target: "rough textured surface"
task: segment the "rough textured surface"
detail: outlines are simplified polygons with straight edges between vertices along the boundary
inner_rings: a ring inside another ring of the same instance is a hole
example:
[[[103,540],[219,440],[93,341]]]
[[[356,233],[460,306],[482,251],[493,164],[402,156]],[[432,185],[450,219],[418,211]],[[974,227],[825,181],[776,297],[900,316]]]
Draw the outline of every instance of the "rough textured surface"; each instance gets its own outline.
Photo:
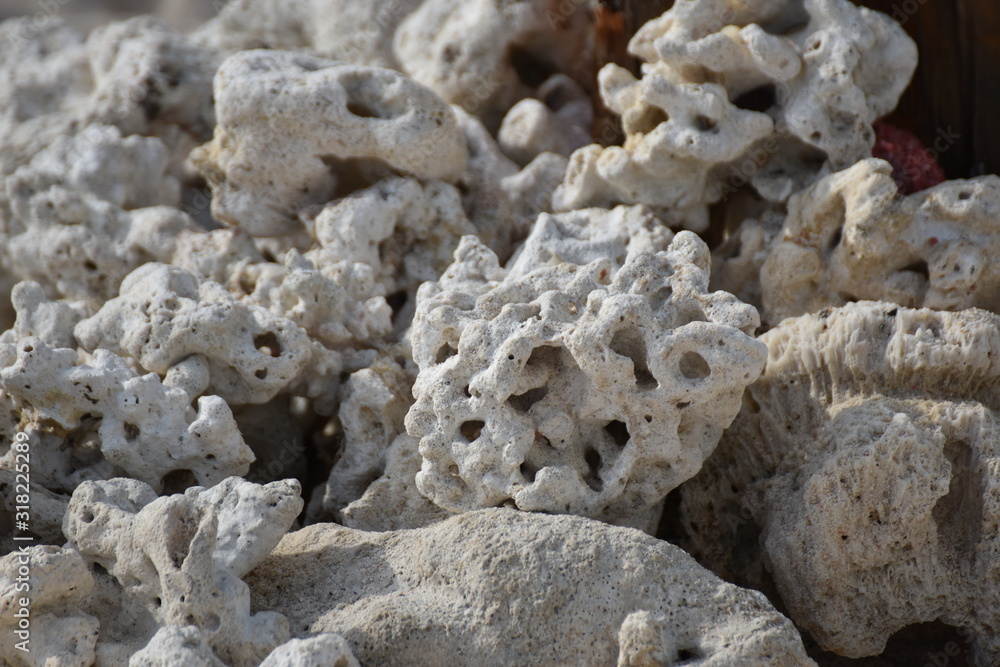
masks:
[[[1000,312],[1000,268],[992,260],[1000,251],[1000,233],[995,222],[1000,216],[1000,178],[993,175],[973,179],[949,181],[906,197],[899,196],[889,163],[871,158],[824,179],[790,199],[788,216],[770,248],[760,274],[764,315],[771,322],[862,299],[891,301],[903,306],[953,310],[978,307]]]
[[[621,117],[627,137],[623,147],[589,146],[573,154],[564,184],[555,195],[558,210],[621,203],[643,203],[661,208],[688,229],[701,230],[708,224],[707,205],[725,198],[748,182],[764,198],[780,202],[818,176],[847,167],[870,154],[874,139],[871,122],[892,110],[916,66],[916,46],[890,17],[853,6],[848,0],[780,0],[738,5],[720,0],[682,2],[641,29],[630,42],[630,51],[647,63],[640,81],[620,66],[608,65],[599,74],[604,102]]]
[[[473,238],[463,239],[453,264],[439,282],[422,285],[412,335],[414,359],[421,369],[413,391],[416,402],[406,418],[407,433],[419,439],[424,463],[416,481],[421,492],[446,509],[462,511],[494,506],[509,500],[522,509],[573,513],[625,522],[654,505],[679,483],[695,474],[738,408],[738,396],[763,366],[764,347],[749,336],[759,323],[756,312],[725,293],[708,293],[708,251],[694,234],[681,234],[667,247],[671,234],[639,209],[610,212],[592,211],[560,218],[543,216],[508,270],[499,267],[495,256]]]
[[[976,665],[995,665],[1000,658],[996,628],[1000,618],[997,522],[1000,517],[1000,473],[996,432],[1000,390],[1000,317],[976,309],[954,313],[907,309],[891,303],[861,302],[789,320],[763,336],[770,353],[764,375],[746,391],[744,408],[698,476],[682,487],[682,514],[693,553],[719,573],[747,585],[767,587],[765,564],[792,618],[830,650],[852,657],[879,654],[891,634],[909,625],[939,619],[969,633]]]
[[[261,667],[360,667],[360,664],[354,656],[348,643],[342,636],[331,633],[322,633],[305,639],[293,639],[277,648],[261,663]]]
[[[95,645],[98,635],[98,620],[81,609],[81,604],[93,588],[94,582],[86,563],[77,551],[51,546],[27,546],[22,542],[23,548],[0,558],[0,660],[12,667],[47,667],[54,665],[69,667],[87,667],[95,661]],[[14,634],[25,608],[21,599],[31,600],[28,608],[29,632],[25,638]],[[15,644],[28,638],[29,652],[16,649]]]
[[[256,50],[237,53],[225,61],[215,76],[214,93],[218,120],[213,141],[193,152],[191,159],[213,187],[212,214],[220,221],[242,227],[257,236],[277,236],[293,230],[298,225],[297,212],[306,205],[326,202],[338,191],[357,189],[348,180],[370,176],[373,181],[392,170],[423,178],[456,179],[462,175],[467,157],[464,139],[449,108],[429,90],[392,70],[349,65],[290,52]]]
[[[43,431],[73,443],[72,432],[85,432],[95,420],[99,422],[95,429],[101,454],[111,464],[133,477],[161,489],[167,475],[181,471],[203,484],[215,484],[231,474],[245,474],[254,456],[243,442],[228,405],[219,396],[202,396],[197,399],[197,410],[191,406],[195,398],[182,389],[164,385],[156,374],[138,375],[119,357],[104,349],[97,350],[91,364],[82,363],[77,350],[49,347],[42,340],[28,337],[16,345],[0,344],[0,386],[21,411],[21,429]]]
[[[288,535],[269,557],[248,576],[256,606],[285,613],[296,636],[335,631],[347,639],[362,664],[397,665],[471,665],[475,664],[612,665],[620,652],[618,631],[633,612],[648,612],[657,622],[645,625],[657,634],[649,640],[672,662],[696,657],[705,665],[811,665],[792,625],[769,606],[762,594],[739,589],[714,577],[677,548],[631,529],[611,527],[582,518],[494,509],[465,514],[421,530],[369,534],[333,525],[315,525]],[[628,630],[624,649],[633,652],[635,630]],[[289,591],[311,591],[309,596],[289,595]],[[520,576],[521,567],[531,570],[533,577]],[[638,618],[626,622],[633,629]]]
[[[397,25],[423,0],[392,0],[380,2],[356,2],[351,0],[231,0],[222,6],[218,17],[204,25],[195,35],[197,40],[223,52],[262,48],[285,50],[304,50],[324,57],[360,65],[399,68],[391,46]]]
[[[302,508],[297,481],[275,482],[262,487],[233,477],[213,488],[191,487],[182,495],[159,497],[150,487],[135,480],[121,479],[83,484],[74,493],[64,523],[64,532],[74,548],[106,571],[98,576],[98,589],[87,605],[98,609],[102,619],[100,652],[134,652],[151,640],[176,650],[187,649],[207,658],[205,648],[199,649],[202,639],[226,665],[256,665],[277,646],[289,638],[286,618],[274,612],[250,613],[250,592],[240,578],[270,552]],[[190,626],[198,632],[162,633],[167,626],[179,629]]]
[[[199,280],[197,276],[172,266],[149,262],[136,270],[123,281],[119,297],[107,302],[96,315],[80,322],[74,331],[82,347],[89,350],[103,349],[132,358],[145,370],[165,374],[173,366],[194,355],[203,355],[208,363],[208,390],[233,404],[264,403],[303,378],[305,373],[339,373],[341,366],[341,355],[309,337],[306,331],[293,322],[258,305],[247,305],[237,300],[217,283]]]
[[[581,82],[588,81],[591,67],[587,46],[588,14],[584,7],[571,6],[568,11],[555,6],[550,0],[514,0],[508,3],[489,0],[426,0],[402,21],[395,35],[394,49],[397,58],[406,73],[433,90],[444,99],[483,119],[489,127],[495,128],[509,108],[519,99],[531,96],[550,74],[562,72]]]

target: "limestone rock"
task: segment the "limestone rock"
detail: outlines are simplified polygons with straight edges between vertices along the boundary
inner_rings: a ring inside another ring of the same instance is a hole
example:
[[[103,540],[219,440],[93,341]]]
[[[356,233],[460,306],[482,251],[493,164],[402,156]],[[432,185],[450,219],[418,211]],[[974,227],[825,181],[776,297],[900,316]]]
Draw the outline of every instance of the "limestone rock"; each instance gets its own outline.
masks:
[[[618,65],[606,65],[599,74],[604,103],[621,116],[626,136],[625,146],[587,146],[573,154],[564,184],[555,196],[557,210],[640,202],[661,209],[684,227],[701,232],[707,225],[707,208],[749,183],[763,198],[780,203],[817,178],[869,156],[875,137],[870,123],[893,109],[916,66],[916,46],[890,17],[852,5],[848,0],[782,0],[738,5],[722,0],[683,1],[641,28],[629,44],[630,51],[647,63],[639,80]]]
[[[222,662],[231,665],[255,665],[289,637],[286,618],[274,612],[250,613],[250,591],[240,578],[272,549],[302,508],[297,481],[275,482],[262,487],[233,477],[214,488],[192,487],[182,495],[158,497],[148,485],[128,479],[84,483],[74,492],[63,528],[70,542],[89,562],[99,564],[105,571],[99,596],[91,596],[90,604],[102,620],[101,642],[122,645],[130,654],[152,641],[164,647],[186,648],[206,657],[196,634],[182,629],[181,636],[160,634],[163,628],[183,629],[193,625]]]
[[[214,93],[218,123],[213,141],[192,152],[191,160],[213,187],[212,213],[219,221],[243,227],[255,236],[279,236],[298,228],[297,212],[306,205],[326,203],[338,191],[351,192],[351,182],[374,181],[393,170],[421,178],[440,178],[453,181],[462,175],[467,157],[464,139],[449,108],[429,90],[393,70],[355,66],[291,52],[256,50],[237,53],[224,62],[215,76]]]
[[[634,653],[636,612],[646,612],[658,621],[653,642],[658,653],[674,663],[691,658],[715,665],[812,665],[791,623],[778,614],[759,593],[739,589],[711,575],[678,548],[632,529],[612,527],[583,518],[491,509],[461,515],[423,529],[385,533],[365,533],[330,524],[315,525],[287,535],[269,557],[247,577],[257,606],[285,613],[296,636],[335,631],[345,637],[361,664],[398,665],[480,665],[484,664],[609,665],[622,653]],[[619,645],[619,630],[625,623],[624,643]]]
[[[973,309],[955,313],[910,309],[884,302],[861,302],[785,321],[762,337],[770,352],[763,376],[747,389],[742,410],[701,472],[682,487],[682,515],[691,552],[720,574],[759,588],[771,587],[765,565],[793,620],[828,649],[851,658],[879,654],[892,633],[910,625],[939,619],[969,633],[976,665],[995,665],[1000,656],[997,634],[1000,582],[996,525],[1000,512],[996,429],[1000,390],[1000,316]]]
[[[738,409],[739,395],[763,367],[764,347],[749,336],[759,323],[755,310],[724,293],[708,293],[708,250],[693,233],[680,234],[667,246],[671,233],[642,211],[621,209],[615,212],[592,211],[559,217],[542,216],[521,252],[502,270],[490,251],[468,236],[456,251],[456,260],[439,282],[422,285],[412,335],[414,358],[420,370],[413,392],[416,402],[406,418],[407,433],[419,438],[423,467],[417,478],[418,489],[437,504],[456,513],[512,501],[520,509],[571,513],[623,522],[656,505],[674,486],[694,475]]]

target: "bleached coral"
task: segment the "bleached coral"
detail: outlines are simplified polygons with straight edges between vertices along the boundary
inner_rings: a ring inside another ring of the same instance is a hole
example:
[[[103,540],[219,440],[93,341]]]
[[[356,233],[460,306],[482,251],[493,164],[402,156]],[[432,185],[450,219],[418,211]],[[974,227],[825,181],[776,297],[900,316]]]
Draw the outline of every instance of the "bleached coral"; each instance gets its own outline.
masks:
[[[0,559],[0,660],[12,667],[30,667],[56,665],[71,667],[84,667],[94,664],[99,622],[97,618],[85,612],[80,605],[95,586],[85,560],[76,551],[52,546],[24,546]]]
[[[717,0],[678,3],[661,17],[646,24],[632,39],[629,50],[647,63],[639,80],[620,66],[608,65],[600,73],[601,94],[607,105],[620,116],[627,136],[624,147],[587,146],[573,154],[566,179],[555,198],[559,209],[641,202],[668,210],[675,221],[699,232],[707,226],[707,208],[748,182],[764,198],[779,202],[817,178],[867,157],[875,140],[871,122],[892,110],[915,68],[916,46],[890,18],[842,0],[786,0],[740,5]]]
[[[694,475],[737,410],[739,395],[763,365],[763,347],[749,336],[759,323],[756,312],[725,293],[708,294],[708,250],[692,233],[680,235],[667,247],[669,232],[640,212],[622,210],[611,213],[595,211],[559,219],[544,216],[508,270],[501,269],[492,253],[472,238],[463,239],[453,264],[439,282],[422,286],[412,334],[414,357],[421,370],[414,387],[415,404],[405,419],[408,433],[421,439],[422,471],[416,476],[419,489],[436,503],[453,511],[466,511],[511,501],[521,509],[574,513],[626,522],[658,503],[674,486]]]
[[[422,178],[456,179],[462,175],[467,157],[465,143],[451,110],[430,90],[392,70],[349,65],[291,52],[257,50],[237,53],[224,62],[215,76],[214,95],[218,120],[213,141],[192,152],[191,159],[213,188],[212,213],[220,221],[240,226],[257,236],[280,236],[299,227],[298,212],[307,205],[325,203],[338,192],[351,192],[351,181],[368,179],[370,183],[394,171]]]
[[[828,649],[851,658],[879,654],[892,633],[910,625],[939,619],[964,630],[972,641],[975,665],[994,665],[1000,656],[996,633],[1000,576],[996,561],[1000,507],[996,411],[1000,394],[1000,317],[976,309],[953,313],[905,308],[892,303],[861,302],[785,321],[762,337],[770,351],[764,374],[747,391],[741,413],[701,472],[681,488],[683,518],[690,548],[708,565],[745,585],[768,587],[765,564],[792,618]]]
[[[426,0],[401,22],[395,33],[394,52],[405,72],[433,90],[445,100],[481,118],[491,127],[497,127],[506,111],[518,100],[533,95],[538,87],[553,74],[564,73],[581,82],[588,81],[591,67],[588,57],[588,12],[582,8],[560,13],[549,0],[517,0],[501,3],[490,0]]]
[[[256,665],[277,646],[289,638],[288,622],[280,614],[265,611],[254,614],[250,612],[250,591],[240,579],[276,545],[302,507],[297,481],[283,481],[260,486],[232,477],[211,490],[194,486],[181,495],[159,497],[149,486],[134,480],[121,479],[86,483],[75,490],[63,527],[68,540],[88,561],[104,567],[101,595],[89,601],[101,609],[101,644],[124,645],[132,653],[150,641],[165,641],[159,630],[193,626],[222,662],[232,665]],[[102,603],[101,598],[114,600],[112,607]]]
[[[213,484],[232,474],[245,474],[253,455],[243,442],[227,403],[217,396],[201,396],[196,411],[191,405],[193,397],[183,390],[164,385],[156,374],[138,375],[119,357],[104,349],[96,350],[91,365],[82,363],[76,350],[50,347],[38,338],[26,338],[14,345],[0,344],[0,387],[15,400],[21,411],[22,427],[63,437],[86,426],[87,421],[100,420],[96,432],[100,450],[106,460],[132,476],[160,489],[166,476],[177,471],[188,471],[199,483]]]
[[[787,219],[769,247],[759,274],[765,318],[771,322],[860,299],[892,301],[902,306],[957,310],[974,306],[1000,312],[1000,268],[990,260],[1000,252],[1000,236],[995,223],[1000,214],[1000,178],[992,176],[950,181],[904,197],[899,195],[888,162],[870,158],[824,179],[790,199]]]

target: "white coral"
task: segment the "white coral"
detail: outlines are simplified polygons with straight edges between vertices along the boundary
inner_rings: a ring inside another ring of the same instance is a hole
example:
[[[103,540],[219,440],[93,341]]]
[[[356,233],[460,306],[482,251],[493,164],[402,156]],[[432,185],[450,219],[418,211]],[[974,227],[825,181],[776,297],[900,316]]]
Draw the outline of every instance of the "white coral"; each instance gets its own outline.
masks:
[[[616,229],[606,223],[618,215],[596,211],[563,221],[544,217],[508,271],[500,269],[493,254],[469,237],[456,250],[456,261],[439,282],[422,286],[413,331],[414,358],[421,369],[413,390],[417,402],[406,417],[407,432],[420,439],[423,468],[416,481],[422,493],[452,512],[494,506],[510,499],[521,509],[567,512],[626,522],[657,503],[675,486],[695,473],[738,408],[738,396],[763,365],[763,346],[748,336],[759,323],[755,310],[724,293],[708,294],[708,253],[703,243],[688,232],[664,247],[670,236],[640,224]]]

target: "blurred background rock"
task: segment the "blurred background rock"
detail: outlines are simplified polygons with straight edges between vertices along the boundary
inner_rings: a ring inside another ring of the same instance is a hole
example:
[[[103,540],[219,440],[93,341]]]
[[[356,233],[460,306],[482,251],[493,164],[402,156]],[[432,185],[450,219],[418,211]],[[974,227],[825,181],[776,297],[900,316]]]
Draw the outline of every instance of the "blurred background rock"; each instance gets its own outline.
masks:
[[[102,24],[140,14],[153,14],[177,29],[187,31],[193,29],[214,15],[225,4],[223,0],[0,0],[0,20],[18,16],[33,15],[47,16],[56,15],[72,24],[87,30]]]

